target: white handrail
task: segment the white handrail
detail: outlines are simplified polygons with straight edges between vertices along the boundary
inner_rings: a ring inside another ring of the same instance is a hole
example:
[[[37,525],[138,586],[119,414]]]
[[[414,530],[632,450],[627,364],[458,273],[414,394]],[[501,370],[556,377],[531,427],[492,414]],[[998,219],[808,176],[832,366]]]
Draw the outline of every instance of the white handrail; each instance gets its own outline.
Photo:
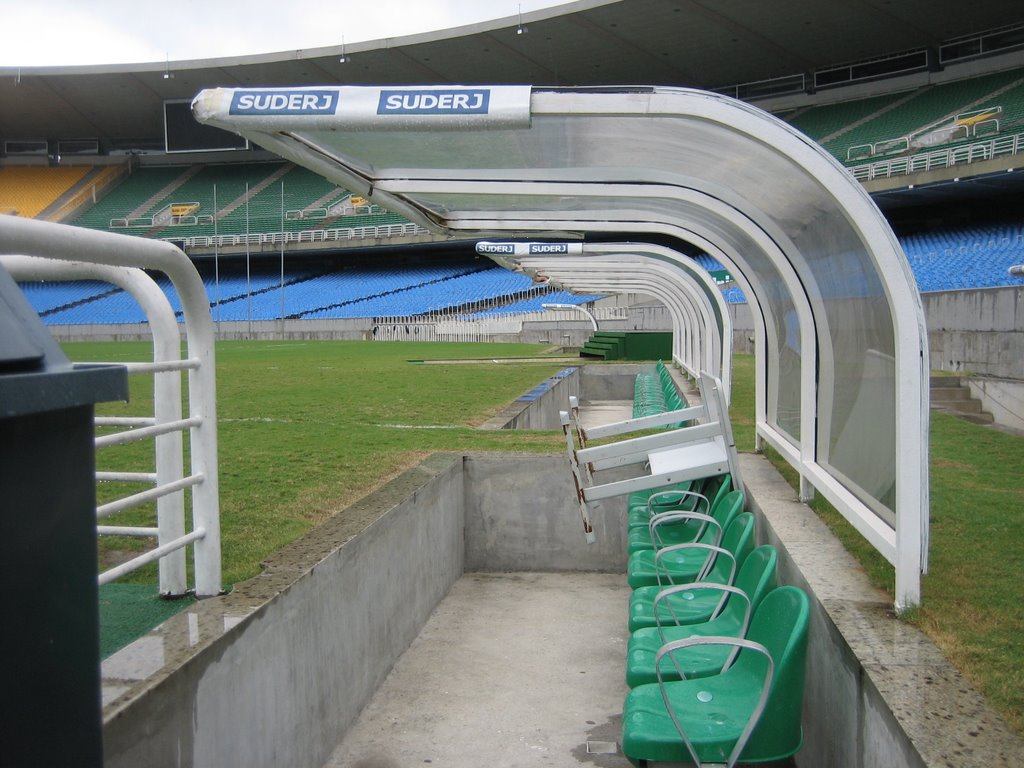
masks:
[[[993,138],[969,144],[931,150],[901,157],[889,158],[847,167],[848,171],[858,180],[863,182],[880,178],[888,178],[986,160],[1001,156],[1018,154],[1024,150],[1024,132]]]
[[[292,232],[275,232],[208,235],[199,235],[184,237],[176,237],[171,234],[166,235],[163,240],[182,244],[185,249],[249,245],[278,245],[282,243],[301,243],[384,238],[413,235],[432,234],[430,230],[412,223],[404,223],[350,228],[343,227]]]
[[[35,257],[7,256],[4,260],[20,277],[52,280],[97,279],[119,286],[135,298],[146,314],[153,336],[155,363],[125,363],[129,375],[144,372],[160,373],[154,377],[154,417],[98,417],[94,419],[97,426],[150,427],[159,424],[178,423],[181,419],[181,391],[179,370],[192,366],[193,361],[182,361],[178,325],[172,308],[164,292],[141,269],[80,262],[68,262]],[[155,439],[156,483],[172,482],[183,475],[183,444],[180,431],[162,430],[152,435]],[[179,495],[160,498],[157,503],[157,518],[161,533],[157,545],[180,537],[185,531],[183,496]],[[187,591],[185,551],[177,551],[159,561],[159,593],[169,596],[183,594]],[[142,434],[136,433],[131,439],[142,439]]]
[[[106,265],[121,269],[135,267],[162,271],[170,278],[181,300],[187,345],[189,365],[189,417],[186,425],[190,430],[191,476],[203,479],[192,488],[193,533],[182,536],[171,534],[168,539],[194,541],[195,591],[200,598],[221,593],[221,565],[214,345],[214,329],[205,288],[194,266],[182,252],[170,243],[14,217],[0,217],[0,253],[7,265],[9,256],[37,256],[66,262],[61,266],[71,272],[84,272],[87,265]],[[149,319],[154,335],[154,346],[165,343],[180,346],[178,327],[172,313],[159,312]],[[181,384],[178,374],[156,375],[154,387],[166,392]],[[157,361],[181,358],[179,350],[154,352]],[[173,431],[157,437],[158,441],[181,441],[181,432]],[[158,454],[157,473],[163,486],[167,468],[162,464]],[[171,418],[158,411],[155,422],[179,421],[181,417]],[[155,392],[156,403],[175,399]],[[167,549],[163,544],[153,551],[171,552],[183,545]],[[180,468],[167,482],[183,477]],[[159,291],[154,282],[152,290]]]

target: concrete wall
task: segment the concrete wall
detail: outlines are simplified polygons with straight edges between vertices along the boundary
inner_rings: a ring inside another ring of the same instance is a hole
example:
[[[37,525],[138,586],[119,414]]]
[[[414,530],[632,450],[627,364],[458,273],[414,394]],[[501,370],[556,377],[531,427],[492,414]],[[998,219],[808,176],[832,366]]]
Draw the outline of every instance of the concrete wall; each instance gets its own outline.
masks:
[[[1024,379],[1024,286],[923,293],[922,300],[928,331],[931,369],[957,372],[967,372],[1008,379]],[[734,348],[739,352],[753,352],[753,346],[749,339],[753,334],[752,314],[746,304],[728,305],[734,326]]]
[[[733,328],[733,345],[734,353],[754,354],[754,346],[753,315],[748,304],[729,304],[728,308]]]
[[[434,456],[270,559],[263,574],[236,587],[231,595],[197,603],[180,648],[157,631],[104,662],[104,686],[112,685],[149,651],[159,652],[158,670],[109,703],[104,709],[104,747],[106,768],[145,768],[152,766],[239,768],[321,767],[394,663],[418,633],[435,606],[463,571],[464,492],[461,456]]]
[[[560,412],[568,409],[570,396],[576,396],[582,401],[609,400],[633,400],[635,378],[639,372],[653,370],[653,364],[621,364],[607,365],[572,366],[573,372],[569,375],[557,375],[548,379],[535,389],[514,401],[484,424],[481,428],[496,429],[561,430]]]
[[[581,375],[581,399],[590,401],[601,400],[632,400],[634,396],[635,380],[639,373],[653,371],[653,364],[615,364],[613,365],[589,365],[582,368]]]
[[[561,428],[560,412],[568,409],[569,396],[580,396],[580,367],[572,366],[545,380],[532,390],[516,400],[481,426],[486,429],[557,430]]]
[[[968,372],[1013,379],[1024,379],[1024,286],[965,291],[929,292],[922,295],[927,321],[932,369],[960,372]]]
[[[960,379],[970,387],[972,396],[981,401],[983,411],[991,414],[996,424],[1024,434],[1024,380],[974,376]]]
[[[626,510],[624,499],[612,499],[591,505],[591,517],[597,540],[594,544],[585,544],[580,512],[566,457],[539,456],[476,455],[465,457],[466,520],[465,541],[466,571],[625,571]]]

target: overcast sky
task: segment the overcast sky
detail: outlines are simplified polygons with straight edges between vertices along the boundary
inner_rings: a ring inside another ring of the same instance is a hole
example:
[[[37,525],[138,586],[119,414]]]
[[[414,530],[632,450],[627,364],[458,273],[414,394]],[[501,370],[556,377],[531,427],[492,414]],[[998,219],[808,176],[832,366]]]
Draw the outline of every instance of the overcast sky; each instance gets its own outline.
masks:
[[[170,61],[307,49],[357,42],[442,29],[492,18],[508,17],[561,3],[565,0],[307,0],[57,0],[0,0],[0,66],[50,66]]]

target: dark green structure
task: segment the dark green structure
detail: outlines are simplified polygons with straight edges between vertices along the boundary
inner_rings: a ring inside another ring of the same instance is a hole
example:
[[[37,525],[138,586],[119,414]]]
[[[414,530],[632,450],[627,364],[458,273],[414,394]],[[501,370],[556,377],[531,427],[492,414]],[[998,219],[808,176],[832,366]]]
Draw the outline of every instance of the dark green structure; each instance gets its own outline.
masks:
[[[0,697],[0,717],[5,733],[0,764],[15,766],[75,766],[97,768],[102,765],[102,749],[96,544],[95,463],[93,412],[95,402],[128,399],[126,368],[119,366],[73,366],[46,330],[8,273],[0,266],[0,477],[6,533],[0,540],[0,578],[6,590],[10,631],[5,632],[1,652],[10,662]]]
[[[672,332],[619,332],[597,331],[585,342],[580,351],[581,357],[594,357],[606,360],[667,360],[672,358]]]

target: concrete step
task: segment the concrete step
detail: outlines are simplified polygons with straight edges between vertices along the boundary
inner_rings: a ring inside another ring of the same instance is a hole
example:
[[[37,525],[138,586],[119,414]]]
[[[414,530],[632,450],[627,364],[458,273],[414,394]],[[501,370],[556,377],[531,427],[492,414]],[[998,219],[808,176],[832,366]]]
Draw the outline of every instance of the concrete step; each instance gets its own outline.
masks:
[[[965,401],[969,401],[972,396],[970,389],[965,386],[961,387],[955,388],[944,387],[931,389],[931,397],[932,403],[949,403]]]
[[[961,377],[957,376],[930,376],[930,388],[933,392],[938,389],[954,389],[962,387],[963,383]]]
[[[991,414],[983,411],[981,401],[973,397],[970,388],[957,376],[931,376],[930,381],[930,399],[932,408],[977,424],[992,424],[994,420]]]
[[[974,413],[979,413],[982,411],[981,402],[975,399],[963,399],[959,400],[952,400],[944,402],[932,402],[932,406],[937,409],[944,410],[949,412],[969,414]]]
[[[977,424],[984,425],[990,425],[994,423],[994,417],[989,412],[980,411],[977,413],[957,413],[953,414],[966,421]]]

